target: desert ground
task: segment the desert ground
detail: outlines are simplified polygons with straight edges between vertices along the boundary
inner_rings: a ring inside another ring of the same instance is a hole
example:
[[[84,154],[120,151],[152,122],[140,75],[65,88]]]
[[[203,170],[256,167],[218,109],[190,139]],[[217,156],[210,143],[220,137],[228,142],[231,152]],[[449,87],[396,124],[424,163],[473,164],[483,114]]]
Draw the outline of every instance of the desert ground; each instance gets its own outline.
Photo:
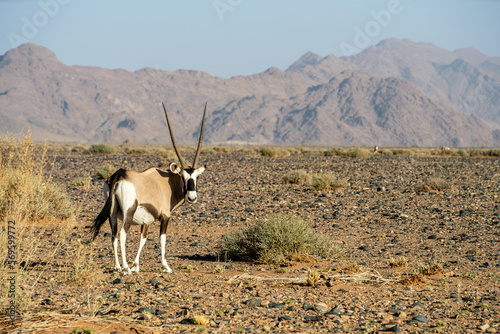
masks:
[[[97,179],[97,171],[106,164],[139,171],[152,166],[165,165],[165,159],[155,154],[88,154],[59,150],[50,153],[50,173],[55,182],[62,184],[78,208],[75,223],[47,221],[26,222],[24,227],[39,243],[27,259],[17,259],[24,268],[18,281],[26,299],[18,301],[17,318],[13,327],[6,312],[1,315],[0,331],[7,333],[364,333],[393,332],[494,333],[500,330],[500,159],[496,157],[477,157],[371,154],[361,158],[330,157],[314,150],[296,150],[276,157],[264,156],[253,150],[215,151],[201,155],[200,160],[207,168],[198,183],[198,203],[190,206],[185,204],[173,213],[167,233],[167,259],[174,273],[168,274],[161,272],[158,222],[150,228],[147,242],[142,252],[140,272],[127,275],[113,271],[113,256],[108,223],[104,226],[96,240],[91,242],[90,225],[103,206],[102,181]],[[318,234],[325,235],[342,245],[342,254],[332,259],[308,257],[294,261],[288,266],[252,261],[232,261],[218,255],[217,247],[228,233],[243,230],[252,224],[273,215],[300,217]],[[307,185],[285,183],[282,177],[296,170],[304,170],[311,174],[332,172],[346,185],[337,191],[313,190]],[[127,240],[127,255],[130,265],[137,252],[140,228],[132,227]],[[426,191],[420,186],[438,178],[446,186]],[[312,272],[317,274],[313,284],[307,281]]]

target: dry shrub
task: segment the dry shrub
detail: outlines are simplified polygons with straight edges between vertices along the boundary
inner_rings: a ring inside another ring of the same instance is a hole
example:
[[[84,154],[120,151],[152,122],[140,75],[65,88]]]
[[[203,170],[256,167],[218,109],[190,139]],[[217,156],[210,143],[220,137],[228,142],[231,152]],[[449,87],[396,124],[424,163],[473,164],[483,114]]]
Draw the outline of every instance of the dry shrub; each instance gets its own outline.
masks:
[[[417,285],[421,284],[425,284],[426,282],[424,275],[420,273],[411,273],[407,278],[402,280],[403,285],[404,284]]]
[[[191,319],[192,323],[196,325],[206,326],[209,322],[209,321],[205,316],[201,315],[194,315]]]
[[[232,259],[251,260],[263,263],[274,263],[282,265],[289,265],[293,261],[302,257],[318,256],[325,258],[335,258],[341,255],[343,249],[339,244],[334,242],[331,238],[314,233],[307,223],[295,217],[275,216],[270,217],[259,221],[243,231],[224,236],[222,243],[219,247],[219,253],[221,257]]]
[[[312,176],[312,180],[310,184],[311,188],[315,190],[326,191],[333,191],[338,190],[346,186],[346,181],[339,179],[332,173],[323,173],[321,174],[316,174]]]
[[[124,152],[129,154],[132,155],[144,155],[149,154],[153,151],[152,150],[151,148],[143,147],[135,147],[137,146],[132,147],[128,146],[123,149]]]
[[[407,268],[408,264],[407,259],[403,256],[399,256],[401,257],[391,258],[388,261],[389,267],[394,268]]]
[[[416,192],[419,193],[440,192],[442,192],[451,188],[451,186],[450,182],[438,177],[432,177],[416,187]]]
[[[425,276],[429,276],[443,274],[444,272],[442,265],[436,262],[432,262],[432,263],[428,265],[422,264],[424,265],[420,265],[419,270],[421,274]]]
[[[31,141],[31,133],[27,133],[22,140],[18,141],[8,136],[0,139],[0,220],[13,219],[17,221],[29,220],[34,221],[50,217],[61,219],[67,219],[74,216],[74,208],[63,187],[53,182],[48,166],[45,147],[39,152]]]
[[[357,273],[361,271],[361,265],[355,262],[353,263],[348,265],[339,270],[338,269],[339,273],[344,274],[352,274]]]
[[[62,284],[71,280],[79,284],[83,278],[97,279],[100,269],[92,267],[92,258],[89,247],[81,245],[75,247],[68,237],[74,227],[77,208],[71,202],[65,192],[64,188],[53,181],[47,158],[47,147],[37,148],[32,142],[29,132],[20,141],[8,136],[0,139],[0,245],[8,245],[10,240],[15,247],[16,264],[12,268],[9,263],[3,261],[9,256],[8,247],[0,247],[0,305],[7,305],[10,301],[8,280],[13,270],[17,271],[15,297],[17,310],[22,313],[32,309],[31,300],[32,295],[40,291],[40,282],[49,277],[54,284]],[[51,235],[49,244],[47,235]]]
[[[312,270],[308,270],[307,285],[312,286],[316,286],[321,276],[321,275],[318,271]]]
[[[346,149],[345,151],[343,148],[336,147],[331,149],[324,152],[324,155],[328,157],[332,156],[345,157],[358,158],[365,157],[369,155],[369,150],[360,148],[359,147]]]
[[[392,149],[392,154],[395,155],[401,155],[410,156],[415,155],[415,151],[411,149],[404,149],[398,148],[400,149],[395,148],[397,149]]]
[[[283,181],[286,183],[302,185],[305,184],[309,184],[311,181],[311,175],[304,170],[298,170],[292,172],[288,174],[283,177]]]
[[[259,152],[262,156],[273,157],[287,156],[291,154],[290,153],[289,150],[283,148],[273,147],[262,147]]]

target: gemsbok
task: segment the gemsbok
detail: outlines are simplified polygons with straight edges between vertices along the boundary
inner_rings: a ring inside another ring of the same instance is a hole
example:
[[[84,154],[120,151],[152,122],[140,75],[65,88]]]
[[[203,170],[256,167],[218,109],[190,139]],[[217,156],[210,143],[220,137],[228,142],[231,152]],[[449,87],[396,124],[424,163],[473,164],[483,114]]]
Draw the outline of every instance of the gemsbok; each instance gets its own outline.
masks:
[[[197,203],[197,178],[204,172],[205,168],[197,166],[201,148],[207,103],[205,106],[198,144],[192,167],[187,166],[184,161],[176,144],[165,106],[163,105],[173,147],[181,165],[171,162],[167,171],[152,167],[142,172],[138,172],[120,169],[104,182],[103,189],[106,202],[102,210],[94,221],[90,231],[93,241],[99,233],[102,226],[108,219],[111,227],[111,237],[115,260],[115,270],[120,271],[124,270],[126,275],[132,272],[139,272],[139,260],[141,251],[146,241],[149,226],[157,220],[161,223],[160,229],[161,263],[165,272],[172,273],[171,269],[167,263],[165,255],[166,233],[171,213],[185,202],[192,204]],[[141,225],[139,248],[131,270],[128,266],[125,247],[127,232],[132,225]],[[118,241],[117,237],[118,219],[122,220],[122,225],[120,231],[120,244],[123,269],[120,265],[118,257]]]

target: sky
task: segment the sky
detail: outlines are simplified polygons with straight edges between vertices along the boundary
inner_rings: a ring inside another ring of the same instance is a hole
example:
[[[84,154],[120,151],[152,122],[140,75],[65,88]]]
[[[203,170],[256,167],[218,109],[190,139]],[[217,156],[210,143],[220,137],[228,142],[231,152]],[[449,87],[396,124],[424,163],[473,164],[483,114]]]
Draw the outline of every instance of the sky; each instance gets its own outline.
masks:
[[[246,0],[27,0],[0,0],[0,55],[25,42],[34,43],[48,48],[56,54],[59,60],[68,65],[97,66],[110,69],[121,68],[132,71],[147,67],[172,71],[179,69],[199,70],[222,78],[259,73],[273,66],[284,70],[309,50],[323,57],[332,54],[339,57],[356,53],[387,38],[409,39],[415,42],[428,42],[451,51],[466,47],[473,47],[489,56],[500,56],[500,0]]]

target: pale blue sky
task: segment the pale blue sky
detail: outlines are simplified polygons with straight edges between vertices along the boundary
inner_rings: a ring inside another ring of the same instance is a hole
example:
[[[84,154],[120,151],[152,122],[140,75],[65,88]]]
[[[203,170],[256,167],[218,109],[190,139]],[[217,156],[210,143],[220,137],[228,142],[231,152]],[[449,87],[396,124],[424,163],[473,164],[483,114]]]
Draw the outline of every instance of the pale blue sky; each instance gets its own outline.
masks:
[[[0,0],[0,54],[26,41],[44,46],[52,50],[62,62],[68,65],[89,65],[110,68],[122,68],[132,71],[147,67],[158,68],[171,71],[182,68],[200,70],[224,78],[261,72],[272,66],[285,69],[308,50],[323,56],[331,54],[342,56],[351,49],[361,49],[387,38],[406,38],[418,42],[429,42],[449,50],[471,46],[490,56],[500,56],[500,0],[359,0],[355,1],[319,0],[176,0]]]

